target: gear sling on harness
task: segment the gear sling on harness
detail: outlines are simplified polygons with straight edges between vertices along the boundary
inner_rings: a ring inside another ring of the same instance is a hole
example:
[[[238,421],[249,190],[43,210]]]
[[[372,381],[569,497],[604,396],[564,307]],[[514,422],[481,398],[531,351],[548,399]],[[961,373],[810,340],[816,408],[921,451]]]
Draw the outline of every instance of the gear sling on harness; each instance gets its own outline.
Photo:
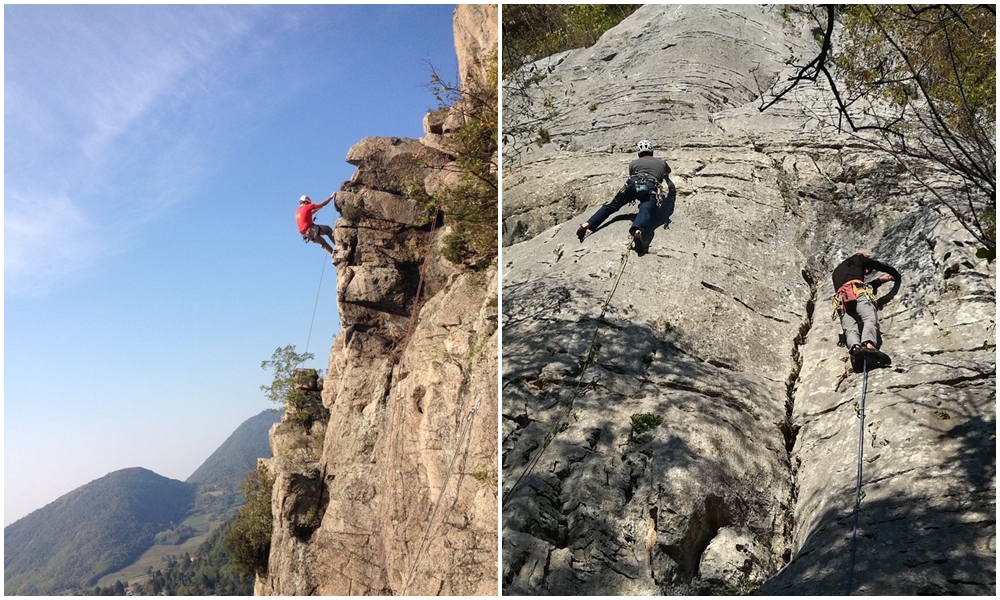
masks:
[[[644,174],[638,174],[630,177],[626,182],[625,186],[623,186],[622,191],[631,186],[634,193],[633,198],[641,200],[643,197],[652,196],[656,199],[656,203],[658,207],[662,204],[663,196],[661,188],[658,181],[654,177]]]

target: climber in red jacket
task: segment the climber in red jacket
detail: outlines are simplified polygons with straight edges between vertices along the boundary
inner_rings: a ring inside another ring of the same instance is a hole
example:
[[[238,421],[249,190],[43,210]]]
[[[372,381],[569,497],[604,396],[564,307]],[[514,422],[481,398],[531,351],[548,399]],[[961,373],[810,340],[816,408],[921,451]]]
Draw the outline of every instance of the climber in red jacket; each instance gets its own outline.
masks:
[[[879,330],[875,294],[875,288],[883,283],[894,281],[897,287],[901,279],[900,273],[892,267],[872,259],[865,253],[858,253],[847,258],[834,269],[832,276],[835,291],[833,300],[835,315],[839,316],[855,370],[860,371],[858,367],[862,358],[867,358],[871,366],[886,366],[891,363],[889,357],[878,349]],[[868,283],[864,278],[874,270],[886,273]]]
[[[299,231],[305,241],[319,243],[332,257],[334,253],[333,249],[321,236],[326,235],[335,246],[332,227],[325,225],[314,224],[313,215],[335,198],[336,191],[325,200],[317,204],[313,203],[307,194],[300,197],[300,205],[296,212],[296,220]]]

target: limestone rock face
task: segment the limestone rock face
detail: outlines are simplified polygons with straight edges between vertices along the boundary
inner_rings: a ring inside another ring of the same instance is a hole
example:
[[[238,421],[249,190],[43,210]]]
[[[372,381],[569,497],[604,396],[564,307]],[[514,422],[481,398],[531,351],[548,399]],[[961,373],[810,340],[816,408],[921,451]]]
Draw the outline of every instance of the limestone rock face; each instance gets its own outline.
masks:
[[[472,5],[460,5],[456,8],[454,22],[454,32],[460,77],[464,85],[471,77],[481,81],[486,81],[487,63],[492,54],[494,59],[498,49],[498,29],[495,25],[498,21],[498,4],[474,4]],[[493,27],[483,25],[493,24]]]
[[[435,144],[404,138],[365,138],[349,150],[347,159],[358,169],[337,195],[336,205],[342,216],[334,226],[337,293],[342,331],[334,340],[322,392],[323,422],[282,423],[271,432],[276,457],[266,464],[275,479],[272,507],[274,529],[267,573],[258,576],[254,592],[260,595],[495,595],[497,591],[497,397],[498,317],[496,268],[482,272],[466,272],[440,258],[439,245],[450,224],[424,210],[424,199],[457,168],[445,151],[448,133],[441,129]],[[496,18],[478,23],[480,34],[463,29],[475,39],[496,39]],[[475,57],[461,57],[468,65]]]
[[[837,346],[840,324],[830,319],[831,271],[845,257],[862,250],[902,271],[902,285],[879,313],[885,351],[893,357],[892,368],[872,370],[868,380],[862,499],[853,592],[872,594],[992,594],[995,585],[995,267],[975,257],[975,242],[892,158],[872,153],[850,137],[831,134],[801,108],[824,115],[822,94],[806,89],[776,112],[758,113],[752,69],[765,87],[783,72],[789,48],[804,54],[812,43],[806,26],[783,25],[779,10],[752,6],[645,5],[587,49],[572,51],[546,63],[545,91],[559,113],[547,126],[553,141],[528,153],[504,176],[503,331],[503,592],[510,594],[842,594],[847,584],[856,471],[861,375],[848,372],[846,349]],[[649,138],[674,171],[645,256],[628,253],[627,229],[636,209],[628,206],[580,243],[575,228],[623,185],[637,140]]]

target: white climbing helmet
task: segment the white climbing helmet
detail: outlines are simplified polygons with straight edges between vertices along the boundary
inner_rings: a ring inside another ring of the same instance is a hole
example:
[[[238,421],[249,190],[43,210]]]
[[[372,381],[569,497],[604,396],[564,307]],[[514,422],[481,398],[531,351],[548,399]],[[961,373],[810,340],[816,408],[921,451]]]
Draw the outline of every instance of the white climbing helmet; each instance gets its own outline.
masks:
[[[652,144],[647,140],[642,140],[637,143],[638,152],[641,154],[645,152],[649,152],[652,153],[653,149]]]
[[[310,202],[312,200],[306,195],[302,195],[300,198],[300,204],[302,204]]]

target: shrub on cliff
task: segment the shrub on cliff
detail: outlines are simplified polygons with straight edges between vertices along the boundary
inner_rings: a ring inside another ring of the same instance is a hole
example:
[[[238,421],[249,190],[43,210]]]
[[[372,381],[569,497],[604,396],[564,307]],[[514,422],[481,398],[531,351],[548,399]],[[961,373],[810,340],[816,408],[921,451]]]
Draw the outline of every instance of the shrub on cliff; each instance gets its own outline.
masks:
[[[458,113],[462,124],[448,140],[448,149],[461,171],[459,183],[440,192],[428,202],[428,208],[442,211],[453,230],[445,239],[443,254],[448,260],[478,268],[488,264],[497,256],[498,188],[497,142],[498,120],[497,60],[494,54],[487,59],[488,68],[486,81],[469,78],[463,91],[445,82],[435,73],[432,78],[431,86],[440,102]]]
[[[274,373],[274,377],[270,385],[261,385],[260,388],[271,401],[284,404],[289,402],[295,396],[296,376],[295,370],[306,361],[315,358],[313,354],[308,352],[300,354],[296,352],[294,344],[277,348],[270,359],[262,361],[261,366],[263,370],[271,369]]]
[[[591,46],[609,29],[616,25],[639,8],[639,4],[514,4],[504,6],[503,25],[504,76],[507,77],[527,63],[567,50]]]
[[[267,570],[273,525],[271,502],[274,480],[264,466],[258,466],[255,470],[250,472],[242,487],[246,502],[238,514],[230,532],[225,541],[225,548],[232,557],[233,564],[241,577],[251,577],[255,574],[266,574]]]

